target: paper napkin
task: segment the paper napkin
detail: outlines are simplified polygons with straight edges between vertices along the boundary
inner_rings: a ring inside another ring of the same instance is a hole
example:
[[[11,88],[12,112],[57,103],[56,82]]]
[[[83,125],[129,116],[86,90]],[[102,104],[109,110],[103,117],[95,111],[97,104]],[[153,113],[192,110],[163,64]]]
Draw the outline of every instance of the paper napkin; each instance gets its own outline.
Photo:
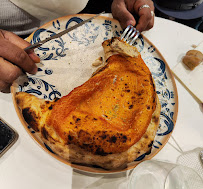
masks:
[[[200,102],[203,103],[203,67],[203,63],[201,63],[193,70],[191,70],[185,66],[182,62],[179,62],[172,70],[175,75],[178,79],[189,92]],[[202,42],[194,49],[197,50],[198,50],[203,53],[203,42]]]

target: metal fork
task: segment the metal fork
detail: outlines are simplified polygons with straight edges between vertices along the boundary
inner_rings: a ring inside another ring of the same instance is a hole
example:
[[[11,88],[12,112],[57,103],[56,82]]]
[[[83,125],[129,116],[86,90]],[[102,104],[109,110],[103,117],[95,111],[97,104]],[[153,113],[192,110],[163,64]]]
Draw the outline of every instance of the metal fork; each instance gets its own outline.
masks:
[[[128,43],[128,44],[133,45],[133,44],[140,34],[140,33],[136,28],[131,25],[128,25],[126,29],[124,31],[120,38]]]

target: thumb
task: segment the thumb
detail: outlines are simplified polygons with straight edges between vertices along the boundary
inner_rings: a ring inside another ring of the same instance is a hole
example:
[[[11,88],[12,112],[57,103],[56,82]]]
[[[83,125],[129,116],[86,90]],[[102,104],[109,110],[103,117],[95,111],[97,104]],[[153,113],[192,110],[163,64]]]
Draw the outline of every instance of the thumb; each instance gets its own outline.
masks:
[[[117,3],[119,2],[113,1],[111,9],[112,9],[112,13],[113,17],[119,21],[121,26],[123,29],[127,27],[130,24],[134,26],[135,26],[136,22],[134,16],[128,11],[124,1]]]
[[[0,30],[0,33],[1,37],[2,37],[9,41],[15,45],[21,48],[22,49],[23,49],[29,46],[30,44],[30,43],[21,38],[15,34],[11,32],[3,30]],[[36,63],[40,62],[40,58],[34,53],[34,50],[31,50],[27,53],[31,59]]]

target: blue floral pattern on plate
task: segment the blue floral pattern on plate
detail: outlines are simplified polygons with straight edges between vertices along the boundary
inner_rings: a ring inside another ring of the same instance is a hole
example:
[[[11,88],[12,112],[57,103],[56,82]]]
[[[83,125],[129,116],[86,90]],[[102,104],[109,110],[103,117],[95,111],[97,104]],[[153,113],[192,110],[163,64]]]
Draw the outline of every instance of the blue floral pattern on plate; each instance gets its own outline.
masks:
[[[60,97],[67,94],[67,91],[63,93],[63,88],[67,86],[66,82],[70,78],[64,73],[64,69],[70,71],[67,73],[72,73],[74,83],[76,79],[74,80],[75,75],[80,74],[76,72],[84,63],[89,61],[89,57],[85,52],[86,49],[95,49],[100,47],[103,41],[114,36],[119,36],[123,33],[118,22],[110,18],[102,17],[94,20],[61,37],[39,47],[36,52],[41,59],[41,63],[39,64],[38,73],[35,75],[27,75],[27,81],[19,82],[16,91],[24,91],[36,95],[37,97],[49,100]],[[171,74],[170,70],[160,54],[159,54],[154,46],[147,40],[146,40],[141,34],[134,44],[141,54],[143,59],[149,68],[155,81],[156,89],[161,105],[160,123],[151,151],[142,155],[135,160],[136,162],[144,159],[148,155],[156,154],[165,144],[174,128],[174,124],[176,120],[177,112],[177,96],[176,87]],[[69,28],[73,24],[79,23],[89,17],[84,15],[60,18],[55,20],[34,32],[30,39],[30,43],[35,43],[62,30]],[[77,59],[67,59],[76,51],[80,51],[84,52],[77,55]],[[61,65],[63,71],[55,75],[54,74]],[[67,77],[61,80],[52,78],[61,76]],[[79,78],[85,74],[86,70],[77,77]],[[46,145],[45,146],[48,150],[52,152],[51,148]],[[34,134],[33,130],[28,126],[31,132]],[[87,72],[95,71],[91,69]],[[97,51],[100,53],[101,49]],[[96,54],[94,52],[90,55]],[[87,61],[83,61],[84,58]],[[52,65],[58,65],[55,67]],[[62,80],[62,86],[60,85]]]

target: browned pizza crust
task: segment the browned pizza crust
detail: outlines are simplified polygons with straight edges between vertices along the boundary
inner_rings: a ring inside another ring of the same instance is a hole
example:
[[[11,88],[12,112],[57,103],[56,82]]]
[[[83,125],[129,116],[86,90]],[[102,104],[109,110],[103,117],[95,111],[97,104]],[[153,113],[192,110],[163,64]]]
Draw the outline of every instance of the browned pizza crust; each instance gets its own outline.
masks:
[[[117,38],[103,42],[103,45],[107,60],[107,64],[103,68],[99,70],[86,82],[82,85],[74,89],[72,92],[58,100],[53,102],[45,101],[29,94],[21,92],[16,94],[17,103],[21,109],[25,120],[58,155],[71,162],[89,165],[97,165],[107,169],[115,169],[127,166],[127,163],[131,162],[144,153],[150,150],[154,139],[159,122],[160,106],[151,74],[148,68],[143,61],[140,55],[134,47],[130,46]]]

